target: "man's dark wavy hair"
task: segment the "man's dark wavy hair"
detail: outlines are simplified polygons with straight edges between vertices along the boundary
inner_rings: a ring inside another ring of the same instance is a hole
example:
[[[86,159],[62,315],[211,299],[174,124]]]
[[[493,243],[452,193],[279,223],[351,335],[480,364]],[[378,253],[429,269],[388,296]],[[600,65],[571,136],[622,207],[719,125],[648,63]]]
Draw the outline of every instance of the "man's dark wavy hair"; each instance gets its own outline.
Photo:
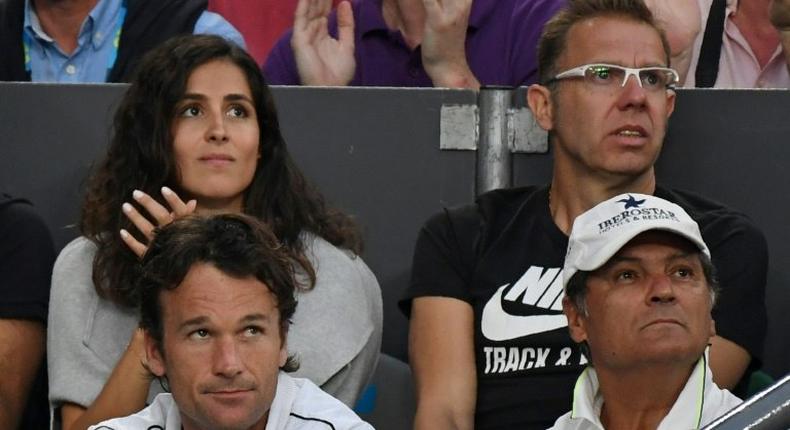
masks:
[[[279,323],[281,339],[285,342],[290,322],[296,308],[295,291],[298,285],[294,271],[296,266],[307,264],[304,256],[282,245],[267,226],[252,217],[239,214],[225,214],[212,216],[191,215],[177,220],[158,230],[142,261],[142,270],[134,288],[139,297],[140,325],[155,341],[160,351],[166,355],[163,346],[163,311],[161,301],[161,292],[176,290],[195,264],[205,263],[210,264],[225,274],[238,279],[253,277],[265,285],[276,299],[276,306],[279,312]],[[298,369],[298,363],[293,356],[289,356],[287,362],[281,369],[290,372]]]
[[[111,141],[105,157],[89,180],[79,225],[82,233],[96,244],[98,249],[93,264],[93,281],[98,294],[124,306],[135,307],[133,280],[137,275],[138,258],[127,247],[118,235],[121,228],[134,233],[136,229],[121,211],[121,204],[132,200],[132,191],[138,188],[164,204],[160,190],[163,185],[183,194],[173,153],[171,126],[176,114],[176,106],[184,94],[189,76],[196,68],[211,61],[229,61],[240,68],[249,84],[260,129],[259,161],[252,181],[244,195],[243,212],[267,223],[282,243],[297,252],[305,251],[299,237],[301,231],[314,233],[333,244],[359,253],[361,249],[360,235],[352,219],[336,210],[328,208],[322,195],[308,182],[292,160],[280,131],[278,119],[271,93],[254,59],[240,47],[217,36],[191,35],[171,39],[148,53],[143,59],[114,117]],[[305,259],[302,265],[314,285],[315,271]]]

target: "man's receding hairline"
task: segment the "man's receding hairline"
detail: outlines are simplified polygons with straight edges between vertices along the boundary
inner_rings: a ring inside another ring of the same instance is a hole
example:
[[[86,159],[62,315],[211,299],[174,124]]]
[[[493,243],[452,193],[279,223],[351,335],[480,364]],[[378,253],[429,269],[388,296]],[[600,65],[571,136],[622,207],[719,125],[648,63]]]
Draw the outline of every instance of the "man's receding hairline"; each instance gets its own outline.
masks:
[[[657,38],[661,53],[671,55],[671,53],[665,53],[663,46],[662,36],[658,29],[649,23],[635,17],[622,12],[610,11],[604,11],[582,19],[572,24],[568,29],[566,33],[564,43],[559,54],[554,61],[554,65],[555,73],[559,73],[566,68],[575,66],[571,65],[561,66],[562,61],[568,54],[571,45],[570,40],[575,28],[580,27],[587,22],[599,19],[605,19],[618,20],[622,22],[630,22],[636,24],[640,24],[650,28],[654,33]],[[671,67],[670,58],[664,58],[661,67]]]

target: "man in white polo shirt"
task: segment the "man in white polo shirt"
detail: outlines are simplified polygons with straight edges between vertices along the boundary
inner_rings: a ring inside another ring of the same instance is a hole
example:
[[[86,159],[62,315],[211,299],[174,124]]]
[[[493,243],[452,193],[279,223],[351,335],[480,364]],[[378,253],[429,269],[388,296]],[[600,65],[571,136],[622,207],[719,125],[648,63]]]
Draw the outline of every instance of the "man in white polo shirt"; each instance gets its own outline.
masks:
[[[176,220],[159,231],[144,257],[138,289],[140,295],[141,327],[144,331],[147,366],[172,393],[159,394],[151,405],[135,415],[106,421],[90,429],[231,430],[310,430],[373,429],[347,407],[306,379],[289,377],[286,372],[295,370],[298,366],[293,357],[289,357],[286,346],[288,327],[296,307],[294,268],[300,258],[289,252],[264,225],[247,216],[226,214],[213,217],[192,216]]]
[[[580,345],[591,362],[578,379],[574,391],[572,410],[558,419],[553,428],[559,430],[573,429],[638,428],[669,430],[699,428],[740,403],[739,399],[713,382],[706,351],[710,338],[715,335],[715,326],[711,316],[717,289],[709,250],[702,238],[697,223],[679,206],[654,196],[637,194],[623,194],[603,202],[579,216],[573,223],[564,268],[565,295],[563,306],[572,339]]]

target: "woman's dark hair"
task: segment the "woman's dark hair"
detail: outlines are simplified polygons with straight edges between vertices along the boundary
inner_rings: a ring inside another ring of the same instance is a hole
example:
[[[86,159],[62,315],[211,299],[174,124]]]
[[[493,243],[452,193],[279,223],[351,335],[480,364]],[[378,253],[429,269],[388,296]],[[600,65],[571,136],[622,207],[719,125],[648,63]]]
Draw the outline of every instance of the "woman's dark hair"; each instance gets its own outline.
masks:
[[[209,217],[191,215],[175,221],[159,229],[143,259],[141,275],[136,281],[136,292],[139,297],[140,325],[155,341],[160,352],[166,354],[163,345],[164,330],[163,325],[162,292],[176,289],[195,265],[202,263],[210,264],[226,275],[239,279],[251,277],[265,285],[274,297],[279,314],[279,325],[281,340],[285,342],[290,322],[297,305],[295,294],[297,283],[294,268],[298,265],[308,264],[304,256],[281,245],[267,226],[250,216],[234,214],[225,214]],[[298,369],[299,365],[294,356],[289,356],[282,370],[290,372]]]
[[[143,59],[114,117],[111,141],[105,157],[88,181],[80,222],[81,233],[97,244],[98,249],[93,264],[93,281],[99,295],[125,306],[135,306],[133,281],[138,271],[138,259],[119,237],[119,230],[137,231],[121,210],[122,203],[132,200],[132,190],[140,189],[167,207],[161,197],[161,186],[167,186],[184,196],[173,152],[171,126],[176,114],[176,107],[184,95],[189,77],[196,68],[211,61],[228,61],[239,67],[245,76],[251,92],[260,130],[259,161],[251,183],[244,193],[243,212],[267,223],[281,242],[296,252],[304,252],[304,247],[299,238],[300,232],[307,231],[323,238],[336,246],[347,248],[357,253],[361,252],[361,240],[355,224],[348,216],[327,207],[322,196],[304,177],[290,157],[280,130],[272,95],[254,59],[241,48],[217,36],[191,35],[171,39],[148,53]],[[308,263],[304,268],[313,284],[315,280],[314,270]]]

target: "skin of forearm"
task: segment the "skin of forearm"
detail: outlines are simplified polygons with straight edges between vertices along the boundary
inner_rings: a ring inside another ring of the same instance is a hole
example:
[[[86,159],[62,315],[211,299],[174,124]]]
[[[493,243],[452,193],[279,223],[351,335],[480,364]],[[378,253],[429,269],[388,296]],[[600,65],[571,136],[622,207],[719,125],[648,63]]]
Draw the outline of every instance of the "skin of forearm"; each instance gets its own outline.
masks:
[[[441,414],[434,410],[426,410],[430,408],[419,408],[415,416],[414,430],[433,430],[437,429],[448,430],[472,430],[473,426],[473,416],[466,417],[469,419],[457,420],[450,413]]]
[[[140,356],[134,349],[128,348],[116,366],[96,400],[66,429],[64,422],[64,430],[84,430],[91,426],[108,419],[130,415],[139,411],[145,407],[150,384],[152,378],[142,364]]]
[[[479,82],[467,65],[451,67],[435,67],[426,66],[426,72],[432,80],[434,87],[457,88],[478,90],[481,87]]]
[[[479,90],[480,86],[479,82],[473,74],[469,73],[470,74],[461,74],[454,76],[447,77],[443,80],[434,81],[434,87],[440,87],[457,88]]]
[[[29,391],[21,391],[23,392],[7,393],[3,392],[0,396],[0,422],[5,423],[4,425],[8,425],[8,428],[17,428],[25,405],[23,400],[28,399]]]
[[[21,417],[33,383],[43,360],[45,348],[45,337],[43,324],[31,321],[13,320],[0,320],[0,369],[4,369],[6,372],[0,385],[0,422],[3,428],[16,428]]]

